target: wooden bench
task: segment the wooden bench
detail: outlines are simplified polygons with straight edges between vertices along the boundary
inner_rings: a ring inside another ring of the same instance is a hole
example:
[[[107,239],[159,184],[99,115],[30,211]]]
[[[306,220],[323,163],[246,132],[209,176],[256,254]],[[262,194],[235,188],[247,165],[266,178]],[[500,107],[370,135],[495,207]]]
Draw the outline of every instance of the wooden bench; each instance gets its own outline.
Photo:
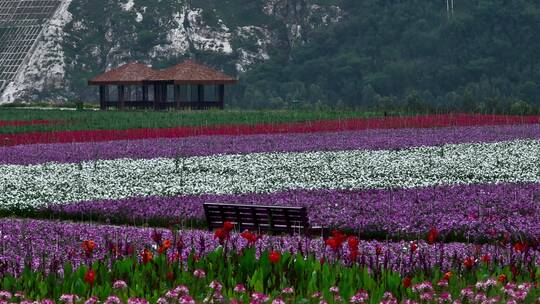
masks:
[[[319,233],[323,234],[325,230],[320,227],[310,227],[308,219],[306,207],[261,206],[256,205],[221,204],[217,203],[204,203],[204,208],[209,230],[211,231],[215,229],[223,227],[223,223],[226,221],[232,222],[235,226],[235,230],[242,231],[247,230],[259,233],[265,232],[271,234],[301,234],[310,235]]]

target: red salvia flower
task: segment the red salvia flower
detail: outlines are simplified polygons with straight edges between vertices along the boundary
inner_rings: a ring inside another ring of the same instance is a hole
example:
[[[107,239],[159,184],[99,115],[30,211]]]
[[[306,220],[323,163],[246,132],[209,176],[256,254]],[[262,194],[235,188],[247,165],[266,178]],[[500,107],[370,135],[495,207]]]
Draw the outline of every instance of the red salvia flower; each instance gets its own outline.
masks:
[[[489,264],[491,260],[491,256],[488,254],[484,254],[481,258],[482,262],[486,264]]]
[[[84,277],[84,281],[87,283],[92,287],[95,281],[95,274],[94,270],[90,269],[85,273]]]
[[[431,245],[432,245],[437,241],[439,234],[438,230],[436,228],[432,228],[428,233],[427,239],[427,243]]]
[[[276,251],[271,251],[273,252],[270,252],[268,257],[270,262],[274,264],[276,264],[280,261],[281,257],[281,255],[280,253]]]
[[[498,282],[503,283],[505,282],[507,278],[506,275],[502,274],[498,276]]]

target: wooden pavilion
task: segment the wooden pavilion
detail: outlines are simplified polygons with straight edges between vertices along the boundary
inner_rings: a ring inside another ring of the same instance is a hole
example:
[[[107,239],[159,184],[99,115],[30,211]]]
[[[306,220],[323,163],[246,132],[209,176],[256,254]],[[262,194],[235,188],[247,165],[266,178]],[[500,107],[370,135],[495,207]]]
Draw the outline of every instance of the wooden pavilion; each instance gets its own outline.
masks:
[[[102,110],[112,107],[120,109],[131,108],[151,108],[158,110],[171,108],[182,109],[201,109],[218,108],[223,109],[225,96],[225,85],[235,84],[237,80],[221,72],[189,60],[172,67],[161,70],[154,70],[146,65],[135,62],[126,64],[88,80],[89,85],[99,86],[100,106]]]

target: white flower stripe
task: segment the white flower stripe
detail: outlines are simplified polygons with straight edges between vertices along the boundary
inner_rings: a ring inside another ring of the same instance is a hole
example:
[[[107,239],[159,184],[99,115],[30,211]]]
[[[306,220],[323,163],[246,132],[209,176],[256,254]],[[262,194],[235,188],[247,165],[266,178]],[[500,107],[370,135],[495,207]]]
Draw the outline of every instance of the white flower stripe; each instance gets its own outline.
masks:
[[[78,164],[66,164],[50,163],[26,166],[16,165],[0,165],[0,208],[20,208],[37,207],[52,203],[62,203],[100,199],[117,199],[136,196],[159,195],[170,196],[184,194],[236,194],[254,192],[271,192],[294,188],[325,189],[404,188],[461,183],[540,182],[540,140],[517,140],[513,141],[484,144],[465,144],[415,148],[396,151],[369,151],[365,150],[333,152],[283,153],[258,153],[243,155],[220,155],[205,157],[191,157],[184,160],[160,158],[147,160],[134,160],[130,159],[90,161]]]

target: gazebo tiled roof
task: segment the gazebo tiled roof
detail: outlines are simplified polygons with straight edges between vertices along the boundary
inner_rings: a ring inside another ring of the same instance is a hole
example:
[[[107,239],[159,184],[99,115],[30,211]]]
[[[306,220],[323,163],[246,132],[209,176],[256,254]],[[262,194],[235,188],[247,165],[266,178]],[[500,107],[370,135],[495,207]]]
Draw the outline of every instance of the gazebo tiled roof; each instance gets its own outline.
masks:
[[[188,60],[182,63],[166,69],[158,71],[151,77],[151,80],[158,81],[174,81],[175,84],[232,84],[237,82],[236,79],[216,70],[200,64],[198,64],[190,60]]]
[[[125,85],[139,85],[153,76],[157,72],[148,67],[147,65],[135,62],[132,62],[110,70],[89,80],[89,85],[108,85],[112,84]]]
[[[146,65],[135,62],[126,64],[93,78],[87,82],[91,85],[140,85],[146,82],[172,82],[177,85],[188,84],[201,84],[205,85],[212,84],[233,84],[237,82],[236,79],[212,68],[188,60],[173,67],[157,71],[152,69]]]

